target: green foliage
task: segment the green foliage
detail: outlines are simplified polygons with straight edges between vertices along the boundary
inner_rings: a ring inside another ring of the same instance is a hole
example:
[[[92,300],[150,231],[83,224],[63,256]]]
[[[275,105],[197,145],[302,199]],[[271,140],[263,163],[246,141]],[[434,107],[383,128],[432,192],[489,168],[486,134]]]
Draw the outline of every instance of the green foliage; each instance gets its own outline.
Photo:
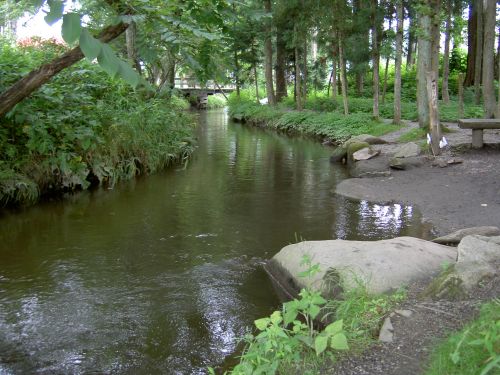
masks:
[[[443,374],[466,375],[478,374],[482,375],[491,374],[496,374],[500,372],[500,300],[497,299],[483,305],[479,317],[460,331],[453,334],[445,341],[438,346],[432,355],[432,359],[430,367],[426,373],[428,375],[439,375]]]
[[[319,292],[303,289],[299,294],[299,298],[283,304],[282,310],[273,312],[269,317],[258,319],[254,322],[257,331],[256,335],[248,334],[243,339],[246,345],[239,364],[229,373],[234,375],[247,374],[264,374],[317,373],[322,361],[328,359],[333,362],[344,350],[361,349],[374,340],[374,336],[378,331],[382,318],[390,312],[396,304],[407,297],[403,290],[391,295],[369,296],[362,284],[356,289],[344,293],[341,300],[326,301]],[[306,255],[301,263],[308,268],[302,273],[302,277],[310,277],[319,271],[318,264],[312,264],[312,259]],[[330,321],[326,325],[320,321]],[[333,316],[333,321],[329,318]]]
[[[226,99],[222,95],[218,94],[214,95],[210,95],[208,96],[207,109],[213,109],[222,108],[226,107],[227,103]]]
[[[174,97],[170,100],[159,97],[147,99],[139,92],[134,92],[124,83],[107,75],[94,64],[84,61],[62,72],[28,98],[19,104],[0,121],[0,204],[31,204],[41,195],[61,191],[70,191],[88,188],[92,184],[111,186],[120,180],[130,178],[142,173],[152,173],[185,156],[191,152],[192,118],[182,110],[186,105],[186,101]],[[35,44],[17,48],[3,42],[0,58],[0,91],[14,82],[21,76],[52,56],[59,55],[64,47],[50,42],[44,43],[35,40]]]
[[[317,113],[319,112],[305,111],[299,112],[290,110],[284,107],[279,107],[263,106],[247,100],[236,100],[231,96],[229,103],[229,107],[230,115],[235,118],[262,126],[289,133],[294,133],[317,137],[330,139],[338,142],[342,142],[355,135],[365,134],[380,135],[396,130],[398,127],[373,120],[370,113],[356,113],[346,116],[337,112]]]

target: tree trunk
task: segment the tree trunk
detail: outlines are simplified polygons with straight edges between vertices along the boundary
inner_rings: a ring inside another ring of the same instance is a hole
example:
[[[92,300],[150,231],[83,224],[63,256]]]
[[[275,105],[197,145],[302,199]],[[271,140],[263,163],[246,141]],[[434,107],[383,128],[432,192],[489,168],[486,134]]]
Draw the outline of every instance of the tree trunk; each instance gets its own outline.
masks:
[[[464,92],[463,85],[464,77],[463,73],[459,73],[458,76],[458,117],[459,119],[463,118],[464,114]]]
[[[18,103],[24,99],[48,81],[59,72],[81,60],[84,56],[79,46],[65,53],[61,56],[44,65],[37,69],[32,71],[6,90],[0,96],[0,118],[8,112]],[[121,23],[105,28],[97,37],[100,41],[106,43],[114,39],[123,33],[129,25],[124,23]]]
[[[475,61],[474,82],[475,102],[476,106],[480,104],[481,96],[481,73],[483,54],[483,0],[477,0],[477,25],[476,38],[477,36],[476,45],[476,57]]]
[[[272,25],[270,20],[266,22],[266,33],[264,46],[265,62],[265,68],[266,90],[268,102],[269,105],[275,105],[276,102],[275,97],[273,79],[273,50],[271,37],[272,29]],[[271,0],[265,0],[264,4],[265,6],[265,10],[268,15],[271,15]]]
[[[408,43],[408,48],[406,66],[406,70],[411,70],[415,62],[416,43],[415,30],[415,11],[414,11],[410,1],[408,1],[407,9],[408,13],[409,22]]]
[[[440,9],[439,4],[439,0],[426,0],[421,2],[424,9],[419,16],[419,29],[417,69],[417,96],[418,120],[420,128],[429,128],[430,119],[429,118],[429,100],[426,81],[426,76],[428,72],[436,72],[437,77],[438,57],[436,53],[438,50],[434,44],[439,42],[439,38],[435,38],[435,20],[438,19],[436,12]]]
[[[377,14],[378,0],[371,0],[372,30],[372,50],[373,72],[373,118],[377,120],[379,119],[379,67],[380,59],[378,43],[379,38],[378,33],[378,20]]]
[[[307,58],[308,54],[307,51],[308,51],[307,44],[307,37],[305,32],[304,36],[303,53],[302,59],[303,57],[303,79],[302,83],[303,95],[303,102],[305,103],[307,99],[307,83],[308,75]]]
[[[135,68],[140,75],[142,72],[141,66],[137,56],[136,40],[137,32],[137,27],[135,22],[131,21],[128,28],[126,30],[126,37],[127,55],[129,60]]]
[[[348,115],[349,111],[348,107],[347,88],[346,65],[344,59],[343,44],[343,40],[342,35],[339,31],[338,35],[339,57],[339,63],[341,82],[341,88],[343,101],[344,113],[346,115]]]
[[[383,85],[381,102],[384,104],[385,103],[385,99],[387,88],[388,73],[390,61],[390,54],[388,54],[386,58],[384,73],[384,80]],[[392,22],[393,18],[392,15],[392,11],[389,16],[388,25],[388,30],[392,30]]]
[[[446,8],[447,16],[446,20],[445,39],[444,51],[443,62],[443,67],[442,90],[442,99],[445,104],[449,104],[450,99],[449,94],[448,82],[449,76],[449,60],[450,50],[451,28],[451,20],[452,4],[452,0],[446,0]]]
[[[302,92],[301,83],[300,61],[300,58],[298,46],[295,46],[294,52],[295,58],[295,86],[296,104],[296,108],[299,112],[303,110],[302,99],[302,95],[301,90]]]
[[[397,22],[396,39],[396,47],[395,70],[394,95],[394,113],[393,124],[401,124],[401,71],[402,59],[403,37],[403,7],[402,0],[397,0],[396,7]]]
[[[253,64],[253,68],[255,83],[255,88],[256,100],[257,104],[260,104],[259,97],[258,77],[257,69],[256,64],[256,63]]]
[[[240,77],[239,79],[240,66],[237,51],[235,48],[234,52],[235,76],[236,93],[238,98],[240,98]]]
[[[331,84],[332,88],[332,98],[335,103],[337,99],[338,90],[337,77],[337,61],[333,59],[332,76]]]
[[[467,87],[474,85],[475,69],[476,65],[477,25],[477,2],[482,0],[472,0],[469,5],[468,32],[468,41],[467,66],[466,75],[464,81],[464,86]]]
[[[484,38],[483,59],[482,80],[485,118],[494,118],[496,106],[496,101],[494,87],[494,58],[495,36],[496,0],[485,0],[484,19]]]
[[[437,92],[437,75],[435,71],[426,73],[426,79],[427,93],[429,100],[428,104],[429,108],[429,129],[431,136],[431,149],[434,156],[440,155],[440,149],[439,145],[441,138],[441,132],[439,120]]]
[[[276,86],[276,101],[279,102],[285,97],[287,96],[287,91],[285,71],[286,65],[286,43],[283,39],[283,30],[279,24],[277,29],[276,44],[276,64],[275,68]]]

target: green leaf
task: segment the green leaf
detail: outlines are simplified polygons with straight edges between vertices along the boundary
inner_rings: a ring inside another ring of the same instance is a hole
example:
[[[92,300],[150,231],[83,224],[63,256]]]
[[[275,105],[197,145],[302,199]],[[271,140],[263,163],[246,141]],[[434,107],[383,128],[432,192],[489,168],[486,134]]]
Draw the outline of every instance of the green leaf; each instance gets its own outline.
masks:
[[[324,331],[330,335],[334,335],[341,332],[343,327],[343,320],[339,320],[332,323],[330,324],[326,327]]]
[[[64,8],[64,4],[63,1],[59,0],[48,0],[48,4],[50,8],[49,12],[48,12],[44,18],[47,24],[52,25],[60,19],[63,15]]]
[[[262,319],[255,320],[254,323],[257,328],[258,329],[262,331],[266,329],[270,321],[270,319],[268,318],[260,318]]]
[[[63,16],[62,32],[62,36],[64,40],[69,44],[76,42],[79,38],[82,30],[81,25],[80,18],[80,14],[76,13],[68,13]]]
[[[314,319],[319,315],[321,308],[319,306],[315,305],[311,305],[309,309],[309,314],[313,320]]]
[[[85,29],[82,29],[80,36],[80,48],[87,59],[94,60],[101,53],[102,43],[96,39]]]
[[[122,61],[120,61],[119,72],[120,77],[126,81],[129,84],[134,87],[134,88],[138,86],[141,80],[141,78],[137,72],[126,62]]]
[[[331,338],[331,347],[336,350],[348,350],[349,348],[346,336],[342,333],[338,333]]]
[[[272,323],[276,325],[277,324],[281,323],[282,320],[281,313],[280,311],[277,311],[273,312],[270,318]]]
[[[100,52],[97,58],[99,64],[109,75],[114,76],[117,74],[120,68],[120,60],[116,56],[110,46],[106,44],[103,44]]]
[[[328,338],[327,336],[323,336],[319,335],[321,336],[317,336],[315,340],[315,349],[316,353],[318,356],[323,352],[326,350],[328,342]]]

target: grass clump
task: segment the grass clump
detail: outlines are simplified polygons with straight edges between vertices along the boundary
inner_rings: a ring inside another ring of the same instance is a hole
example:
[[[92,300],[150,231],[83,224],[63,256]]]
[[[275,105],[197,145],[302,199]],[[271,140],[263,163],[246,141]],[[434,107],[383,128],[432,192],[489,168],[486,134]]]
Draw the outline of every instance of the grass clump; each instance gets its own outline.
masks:
[[[497,299],[483,305],[479,317],[469,324],[460,331],[453,334],[436,348],[431,357],[431,364],[425,375],[475,375],[500,374],[500,300]]]

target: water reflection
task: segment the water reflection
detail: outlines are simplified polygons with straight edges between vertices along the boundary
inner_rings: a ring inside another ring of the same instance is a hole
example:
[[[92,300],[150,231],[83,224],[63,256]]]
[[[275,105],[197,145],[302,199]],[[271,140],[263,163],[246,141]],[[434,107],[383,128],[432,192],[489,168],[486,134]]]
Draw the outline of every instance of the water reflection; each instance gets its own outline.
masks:
[[[290,139],[276,134],[228,123],[224,111],[200,115],[199,148],[188,166],[179,166],[161,174],[119,185],[114,192],[100,191],[82,193],[65,201],[43,204],[23,212],[4,214],[0,219],[0,373],[83,373],[92,372],[204,374],[207,365],[220,365],[236,348],[236,339],[244,334],[255,318],[269,314],[279,303],[260,264],[298,236],[310,240],[335,238],[356,239],[386,238],[401,234],[421,236],[420,216],[409,207],[372,205],[344,199],[333,194],[335,184],[345,177],[345,171],[329,162],[330,150],[313,142],[297,138]]]

